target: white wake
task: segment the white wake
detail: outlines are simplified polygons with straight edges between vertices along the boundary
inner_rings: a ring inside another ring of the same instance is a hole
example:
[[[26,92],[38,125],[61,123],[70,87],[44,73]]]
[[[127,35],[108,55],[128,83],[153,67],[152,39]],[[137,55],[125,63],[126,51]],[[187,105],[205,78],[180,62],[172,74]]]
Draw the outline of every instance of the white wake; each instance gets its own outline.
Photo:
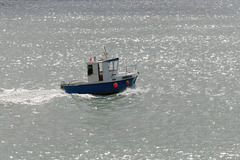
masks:
[[[61,90],[59,89],[40,89],[30,90],[19,88],[21,89],[0,89],[3,91],[0,91],[0,103],[7,104],[5,103],[21,104],[34,105],[38,105],[42,104],[47,103],[53,99],[55,98],[68,96],[68,95]]]
[[[115,95],[109,96],[98,96],[87,94],[73,94],[71,95],[64,92],[63,90],[59,89],[42,89],[44,88],[31,90],[19,88],[20,89],[0,89],[0,104],[13,104],[32,105],[41,105],[49,102],[56,98],[65,97],[69,97],[76,99],[74,98],[78,97],[82,99],[102,99],[109,98],[117,96],[124,96],[139,95],[147,92],[149,91],[136,87],[138,88],[132,89],[129,88],[122,92]]]

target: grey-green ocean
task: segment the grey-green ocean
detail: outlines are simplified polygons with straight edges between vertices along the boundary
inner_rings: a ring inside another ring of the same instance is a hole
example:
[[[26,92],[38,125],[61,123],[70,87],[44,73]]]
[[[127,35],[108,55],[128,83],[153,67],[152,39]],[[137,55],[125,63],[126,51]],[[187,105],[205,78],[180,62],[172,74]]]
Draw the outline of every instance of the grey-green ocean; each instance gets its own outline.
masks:
[[[163,160],[184,159],[197,160],[240,159],[240,0],[106,0],[0,0],[0,159],[33,160],[41,159],[64,160],[109,160]],[[137,64],[140,73],[135,87],[114,95],[103,96],[68,94],[59,88],[61,81],[87,81],[86,63],[91,57],[103,55],[103,45],[107,48],[109,57],[120,57],[120,70],[124,71],[126,65]]]

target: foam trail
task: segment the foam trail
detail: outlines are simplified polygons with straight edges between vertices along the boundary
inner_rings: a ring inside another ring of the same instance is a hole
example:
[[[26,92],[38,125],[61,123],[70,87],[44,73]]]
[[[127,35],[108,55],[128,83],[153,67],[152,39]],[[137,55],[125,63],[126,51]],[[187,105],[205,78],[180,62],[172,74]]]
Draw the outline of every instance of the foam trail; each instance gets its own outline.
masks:
[[[34,105],[38,105],[42,104],[47,103],[53,99],[55,98],[67,96],[64,92],[59,89],[49,89],[51,90],[43,89],[30,90],[24,89],[3,89],[2,88],[3,92],[0,92],[0,102],[3,103],[8,103],[21,104]]]
[[[99,97],[94,95],[88,94],[71,94],[72,97],[79,97],[85,99],[92,99],[97,98]]]
[[[69,96],[69,94],[68,94],[63,91],[59,89],[41,89],[29,90],[20,88],[18,89],[1,89],[0,94],[0,103],[5,104],[11,103],[16,104],[35,105],[39,105],[44,104],[49,102],[53,99],[56,98]],[[144,90],[140,88],[130,89],[129,87],[128,89],[118,94],[119,95],[125,96],[142,94],[147,92],[147,90]],[[79,97],[85,99],[97,99],[100,97],[88,94],[80,95],[82,94],[72,94],[73,97]]]
[[[136,88],[128,88],[124,91],[118,94],[121,95],[128,96],[131,95],[138,95],[143,93],[147,93],[148,92],[148,88],[147,90],[145,90],[139,87],[134,87]]]

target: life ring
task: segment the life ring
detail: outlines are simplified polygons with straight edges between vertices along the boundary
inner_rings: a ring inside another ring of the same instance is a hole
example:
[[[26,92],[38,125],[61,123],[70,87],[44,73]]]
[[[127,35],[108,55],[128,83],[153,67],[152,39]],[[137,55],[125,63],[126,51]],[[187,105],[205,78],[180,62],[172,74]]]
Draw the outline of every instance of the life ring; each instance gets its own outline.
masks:
[[[113,85],[114,88],[117,88],[118,87],[118,83],[114,82]]]

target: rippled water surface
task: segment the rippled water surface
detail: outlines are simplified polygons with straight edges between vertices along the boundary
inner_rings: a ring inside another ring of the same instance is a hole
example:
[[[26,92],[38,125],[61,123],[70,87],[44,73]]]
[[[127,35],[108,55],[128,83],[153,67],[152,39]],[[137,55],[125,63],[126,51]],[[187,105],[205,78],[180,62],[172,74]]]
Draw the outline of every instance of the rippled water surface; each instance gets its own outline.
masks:
[[[240,2],[236,0],[225,1],[221,0],[195,0],[191,1],[181,0],[160,1],[156,0],[123,0],[119,1],[81,0],[57,0],[13,1],[2,0],[0,4],[0,120],[0,159],[240,159],[240,121],[239,117],[240,113],[240,51],[239,47],[240,41]],[[124,70],[124,65],[137,64],[140,74],[136,83],[136,87],[115,95],[105,96],[81,95],[70,95],[60,90],[60,81],[87,80],[85,61],[94,56],[103,55],[103,46],[107,47],[110,56],[118,56],[121,60],[119,69]]]

